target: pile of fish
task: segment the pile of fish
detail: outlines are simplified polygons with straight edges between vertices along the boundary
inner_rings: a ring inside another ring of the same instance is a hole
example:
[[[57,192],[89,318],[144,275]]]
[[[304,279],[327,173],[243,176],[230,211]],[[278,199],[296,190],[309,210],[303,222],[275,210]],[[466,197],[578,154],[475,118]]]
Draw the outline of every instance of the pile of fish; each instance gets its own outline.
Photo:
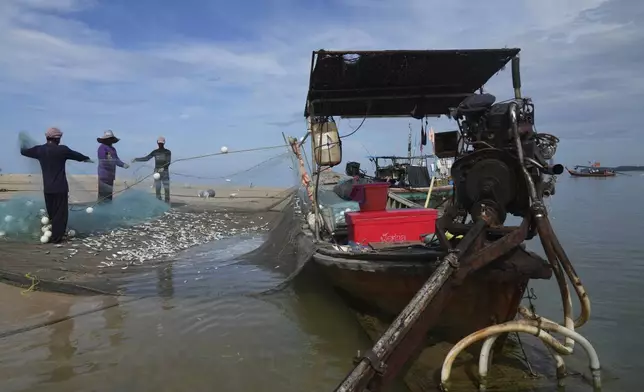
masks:
[[[196,213],[171,210],[158,219],[130,227],[103,233],[97,233],[78,240],[86,248],[86,252],[95,256],[104,256],[106,261],[102,261],[100,267],[112,267],[117,266],[125,268],[130,265],[139,265],[151,260],[158,261],[171,259],[179,252],[186,249],[213,241],[232,236],[264,231],[269,223],[262,216],[254,217],[250,215],[209,212]]]

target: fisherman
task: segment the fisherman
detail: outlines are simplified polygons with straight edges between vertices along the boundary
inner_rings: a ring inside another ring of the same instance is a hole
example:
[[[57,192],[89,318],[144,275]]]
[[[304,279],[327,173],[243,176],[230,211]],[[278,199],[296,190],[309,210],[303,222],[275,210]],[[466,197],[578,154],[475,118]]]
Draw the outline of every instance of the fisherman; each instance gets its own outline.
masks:
[[[100,203],[112,201],[113,195],[113,187],[115,179],[116,171],[117,166],[125,169],[129,169],[129,165],[121,161],[114,146],[120,139],[114,136],[113,131],[107,129],[102,137],[97,138],[99,145],[97,153],[98,155],[98,202]]]
[[[28,148],[22,140],[21,145],[21,155],[38,160],[40,164],[42,172],[44,198],[46,206],[46,210],[52,225],[50,242],[58,244],[62,241],[66,231],[68,220],[68,198],[69,188],[66,176],[66,161],[71,160],[90,163],[94,162],[89,157],[60,144],[63,133],[58,128],[52,127],[45,132],[47,143]]]
[[[136,158],[131,162],[146,162],[153,158],[155,159],[155,167],[154,172],[159,173],[160,177],[159,179],[155,179],[155,187],[157,199],[161,200],[161,187],[163,184],[165,198],[165,202],[169,204],[170,202],[169,167],[171,163],[171,151],[165,148],[166,139],[161,135],[157,140],[158,148],[154,150],[145,157]]]

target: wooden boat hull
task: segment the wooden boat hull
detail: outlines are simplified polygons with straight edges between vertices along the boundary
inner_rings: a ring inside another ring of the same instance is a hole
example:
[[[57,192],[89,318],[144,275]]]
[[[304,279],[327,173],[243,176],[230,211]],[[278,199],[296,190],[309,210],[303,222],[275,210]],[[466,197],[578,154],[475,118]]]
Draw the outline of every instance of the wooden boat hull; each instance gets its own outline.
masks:
[[[444,340],[454,343],[471,333],[493,324],[508,321],[514,318],[528,282],[531,279],[550,279],[551,271],[542,258],[518,248],[513,256],[497,262],[467,279],[455,291],[439,318],[439,323],[432,329],[431,334]],[[313,257],[316,266],[351,307],[363,313],[375,316],[384,321],[391,321],[399,314],[431,275],[438,263],[427,258],[421,261],[421,255],[416,255],[412,261],[405,261],[392,259],[386,260],[386,255],[379,260],[360,260],[343,258],[326,251],[318,250]]]
[[[574,177],[612,177],[616,176],[616,172],[611,172],[591,173],[584,173],[573,170],[566,168],[570,175]]]

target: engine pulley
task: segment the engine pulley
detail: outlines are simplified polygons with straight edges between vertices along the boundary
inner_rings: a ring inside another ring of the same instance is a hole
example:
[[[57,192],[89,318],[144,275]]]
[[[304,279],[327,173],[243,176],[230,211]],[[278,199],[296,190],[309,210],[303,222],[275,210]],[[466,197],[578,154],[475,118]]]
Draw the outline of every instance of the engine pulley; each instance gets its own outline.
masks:
[[[484,209],[489,214],[491,208],[497,211],[497,220],[500,224],[505,220],[506,210],[507,206],[516,198],[516,192],[515,175],[513,171],[507,164],[500,160],[496,159],[483,159],[473,165],[467,174],[465,184],[465,190],[469,204],[468,209],[473,216],[480,214],[482,210],[480,206],[481,203],[488,207]]]

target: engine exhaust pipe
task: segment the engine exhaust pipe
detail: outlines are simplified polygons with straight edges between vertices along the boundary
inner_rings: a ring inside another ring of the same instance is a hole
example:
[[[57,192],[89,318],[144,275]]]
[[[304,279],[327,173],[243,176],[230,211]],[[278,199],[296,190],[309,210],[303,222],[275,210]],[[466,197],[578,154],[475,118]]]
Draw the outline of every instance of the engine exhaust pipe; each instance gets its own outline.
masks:
[[[564,170],[564,166],[560,164],[556,164],[548,167],[548,170],[549,174],[554,175],[558,175],[562,174]]]
[[[515,97],[515,99],[522,99],[521,88],[520,62],[519,55],[513,57],[511,61],[512,73],[512,79]]]

